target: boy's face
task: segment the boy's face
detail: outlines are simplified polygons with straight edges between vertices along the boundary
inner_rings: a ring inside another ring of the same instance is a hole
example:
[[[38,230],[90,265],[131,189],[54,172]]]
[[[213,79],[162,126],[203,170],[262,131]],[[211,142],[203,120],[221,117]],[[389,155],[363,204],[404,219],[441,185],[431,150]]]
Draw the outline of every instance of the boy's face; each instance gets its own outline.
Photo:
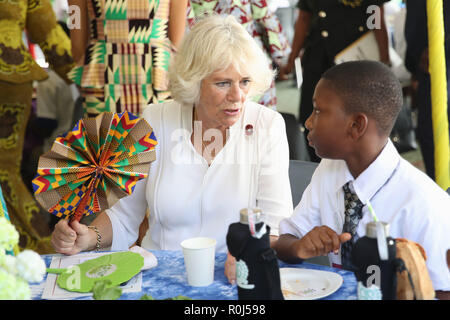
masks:
[[[333,91],[327,83],[327,80],[321,79],[316,86],[313,98],[313,109],[312,113],[304,124],[309,131],[307,138],[310,146],[314,148],[317,155],[322,158],[337,159],[344,159],[346,151],[349,147],[348,125],[351,120],[349,115],[345,113],[342,99]]]

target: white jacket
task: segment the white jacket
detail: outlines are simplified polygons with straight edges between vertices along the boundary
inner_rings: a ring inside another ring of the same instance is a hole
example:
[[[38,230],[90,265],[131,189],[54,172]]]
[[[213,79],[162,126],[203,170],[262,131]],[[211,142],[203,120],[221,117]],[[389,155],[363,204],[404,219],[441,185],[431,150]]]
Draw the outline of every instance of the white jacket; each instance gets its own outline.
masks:
[[[141,246],[148,249],[181,250],[180,242],[187,238],[200,236],[216,238],[217,242],[216,252],[226,252],[226,236],[229,224],[239,221],[239,211],[250,204],[261,208],[271,229],[271,234],[277,235],[280,220],[291,215],[293,209],[288,172],[289,162],[289,153],[284,121],[279,113],[253,102],[246,102],[243,115],[230,129],[230,135],[224,147],[217,155],[209,168],[206,161],[194,148],[190,139],[192,131],[192,108],[173,101],[149,106],[142,115],[152,127],[157,138],[156,159],[151,165],[148,178],[138,182],[132,195],[118,201],[107,213],[112,223],[113,239],[111,250],[125,250],[136,241],[140,224],[144,217],[147,205],[150,211],[150,226]],[[250,123],[253,127],[253,134],[245,135],[245,127]]]

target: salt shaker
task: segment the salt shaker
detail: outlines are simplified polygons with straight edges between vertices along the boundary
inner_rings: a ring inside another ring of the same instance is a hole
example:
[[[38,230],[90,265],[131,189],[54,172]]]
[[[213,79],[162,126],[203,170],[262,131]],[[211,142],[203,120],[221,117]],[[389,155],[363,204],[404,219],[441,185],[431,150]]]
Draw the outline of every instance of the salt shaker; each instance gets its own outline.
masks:
[[[253,300],[257,299],[266,300],[283,300],[283,296],[281,290],[280,275],[278,263],[274,250],[270,248],[270,227],[265,224],[262,211],[258,208],[245,208],[240,211],[240,222],[230,224],[226,239],[228,249],[231,255],[236,258],[236,281],[238,289],[238,296],[239,300]]]

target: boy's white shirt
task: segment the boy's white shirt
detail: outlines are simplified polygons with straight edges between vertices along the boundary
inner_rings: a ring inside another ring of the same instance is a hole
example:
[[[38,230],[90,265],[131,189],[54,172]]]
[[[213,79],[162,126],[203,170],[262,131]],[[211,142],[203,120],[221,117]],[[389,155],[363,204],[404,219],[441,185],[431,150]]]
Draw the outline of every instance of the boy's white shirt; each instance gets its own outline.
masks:
[[[286,233],[301,237],[317,226],[326,225],[339,234],[342,232],[344,221],[344,194],[342,187],[345,183],[352,181],[351,185],[362,202],[370,201],[379,220],[390,223],[390,236],[394,238],[405,238],[418,243],[425,249],[427,256],[427,265],[435,290],[450,290],[450,273],[446,261],[446,252],[450,247],[450,196],[426,175],[401,157],[389,139],[384,149],[373,163],[355,180],[349,171],[345,161],[323,159],[315,171],[310,183],[304,192],[300,202],[296,207],[292,216],[280,222],[280,234]],[[363,216],[357,228],[357,234],[361,237],[365,235],[366,224],[373,219],[366,205],[363,209]],[[329,254],[330,262],[341,265],[340,252],[336,255],[333,253]]]

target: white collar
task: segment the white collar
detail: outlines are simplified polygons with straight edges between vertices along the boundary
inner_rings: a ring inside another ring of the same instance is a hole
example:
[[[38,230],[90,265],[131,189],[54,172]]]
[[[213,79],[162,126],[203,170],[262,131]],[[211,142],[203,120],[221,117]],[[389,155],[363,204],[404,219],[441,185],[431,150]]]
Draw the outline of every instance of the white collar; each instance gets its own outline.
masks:
[[[346,164],[344,165],[344,169],[341,176],[339,177],[336,185],[337,189],[341,189],[347,182],[351,181],[350,185],[361,201],[364,204],[374,196],[378,190],[380,190],[393,174],[400,160],[400,156],[398,152],[390,139],[388,141],[383,149],[376,159],[355,179],[350,172]]]

